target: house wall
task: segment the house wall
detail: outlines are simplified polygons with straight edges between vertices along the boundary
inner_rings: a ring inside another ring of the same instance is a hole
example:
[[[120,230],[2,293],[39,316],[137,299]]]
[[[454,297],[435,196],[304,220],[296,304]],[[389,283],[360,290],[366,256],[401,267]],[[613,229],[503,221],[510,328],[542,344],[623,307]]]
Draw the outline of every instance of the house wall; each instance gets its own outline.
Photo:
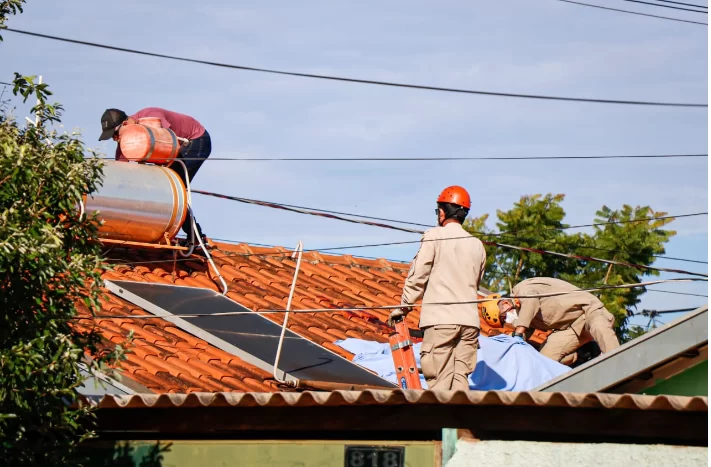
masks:
[[[654,395],[661,395],[700,396],[708,396],[708,361],[704,361],[666,380],[661,380],[655,385],[642,391],[643,394]]]
[[[562,443],[521,441],[474,441],[458,440],[454,455],[445,465],[449,467],[481,466],[494,467],[498,466],[507,467],[600,467],[662,466],[669,467],[692,467],[708,465],[708,447],[695,447],[660,445]]]
[[[437,442],[401,442],[341,441],[238,441],[180,440],[171,441],[92,442],[84,447],[84,454],[91,458],[86,467],[139,467],[143,466],[160,467],[198,467],[227,465],[285,467],[302,466],[345,466],[345,446],[368,446],[381,445],[405,447],[405,467],[436,467]],[[356,462],[352,467],[367,467],[372,464]]]

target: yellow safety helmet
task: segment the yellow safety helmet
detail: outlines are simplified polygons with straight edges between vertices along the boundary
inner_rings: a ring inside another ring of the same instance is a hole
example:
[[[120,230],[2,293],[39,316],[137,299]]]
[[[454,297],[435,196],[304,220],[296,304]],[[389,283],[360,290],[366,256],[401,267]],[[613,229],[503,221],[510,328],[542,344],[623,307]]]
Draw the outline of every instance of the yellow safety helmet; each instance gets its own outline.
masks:
[[[501,322],[500,313],[498,306],[498,302],[501,297],[501,294],[491,294],[486,297],[487,301],[481,303],[481,313],[484,320],[488,324],[493,328],[503,328],[505,324]]]

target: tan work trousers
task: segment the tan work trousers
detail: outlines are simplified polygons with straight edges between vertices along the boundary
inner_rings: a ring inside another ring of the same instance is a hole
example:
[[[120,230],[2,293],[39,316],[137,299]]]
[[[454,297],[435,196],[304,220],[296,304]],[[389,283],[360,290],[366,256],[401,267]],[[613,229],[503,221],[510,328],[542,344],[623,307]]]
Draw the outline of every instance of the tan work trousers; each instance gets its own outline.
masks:
[[[479,328],[469,326],[453,325],[436,325],[425,328],[423,340],[420,353],[422,373],[430,390],[469,390],[468,375],[474,371],[477,361],[476,357],[478,345]]]
[[[620,346],[618,339],[614,331],[614,316],[605,309],[600,309],[581,316],[586,321],[579,336],[572,328],[552,332],[539,352],[552,359],[568,365],[574,363],[577,358],[576,351],[583,343],[593,340],[598,344],[602,353],[606,353]]]

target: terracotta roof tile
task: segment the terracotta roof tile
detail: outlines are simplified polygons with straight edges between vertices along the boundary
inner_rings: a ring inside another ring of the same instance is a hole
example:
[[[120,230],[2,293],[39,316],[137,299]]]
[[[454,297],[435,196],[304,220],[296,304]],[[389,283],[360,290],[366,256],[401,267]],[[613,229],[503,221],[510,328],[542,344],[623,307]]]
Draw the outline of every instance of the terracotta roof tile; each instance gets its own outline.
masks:
[[[123,316],[115,319],[105,318],[93,320],[108,342],[123,343],[130,329],[134,329],[134,339],[123,367],[126,376],[157,392],[232,391],[278,391],[277,386],[270,374],[228,353],[216,348],[160,318],[134,319],[126,316],[148,313],[112,294],[108,294],[101,302],[102,315]],[[409,264],[336,255],[308,252],[303,256],[292,305],[293,309],[326,308],[397,305]],[[228,297],[254,311],[285,307],[296,264],[290,249],[265,247],[244,244],[232,245],[218,243],[211,253],[229,287]],[[204,258],[196,256],[188,261],[173,262],[173,252],[163,250],[113,248],[110,255],[113,261],[138,264],[118,264],[102,275],[106,280],[126,280],[180,285],[221,291],[221,286]],[[389,328],[385,325],[390,310],[366,310],[355,312],[335,311],[331,313],[292,313],[289,318],[289,329],[337,354],[349,359],[354,356],[334,343],[350,337],[387,343]],[[84,329],[91,329],[94,325],[88,311],[82,310],[87,318],[76,323]],[[416,309],[406,317],[409,326],[416,327],[420,311]],[[262,315],[280,325],[284,321],[284,313]],[[482,324],[482,334],[497,332]]]

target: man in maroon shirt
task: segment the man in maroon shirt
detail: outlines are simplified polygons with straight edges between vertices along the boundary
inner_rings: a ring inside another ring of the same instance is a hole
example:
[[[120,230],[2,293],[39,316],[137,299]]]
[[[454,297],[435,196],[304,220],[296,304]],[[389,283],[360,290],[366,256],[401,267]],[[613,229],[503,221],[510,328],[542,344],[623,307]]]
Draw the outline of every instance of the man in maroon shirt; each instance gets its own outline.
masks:
[[[111,139],[117,141],[120,127],[124,124],[136,124],[140,118],[153,117],[161,119],[161,126],[174,132],[177,137],[189,140],[181,146],[177,158],[182,160],[187,169],[188,179],[192,181],[198,170],[211,153],[211,141],[209,133],[198,121],[190,116],[154,107],[147,107],[130,116],[118,109],[107,109],[101,117],[102,131],[99,141]],[[167,166],[175,171],[185,184],[185,173],[181,165],[174,162]],[[182,226],[182,230],[190,237],[192,220],[189,214]],[[115,160],[127,160],[121,152],[119,146],[116,151]],[[203,235],[199,226],[196,235]]]

